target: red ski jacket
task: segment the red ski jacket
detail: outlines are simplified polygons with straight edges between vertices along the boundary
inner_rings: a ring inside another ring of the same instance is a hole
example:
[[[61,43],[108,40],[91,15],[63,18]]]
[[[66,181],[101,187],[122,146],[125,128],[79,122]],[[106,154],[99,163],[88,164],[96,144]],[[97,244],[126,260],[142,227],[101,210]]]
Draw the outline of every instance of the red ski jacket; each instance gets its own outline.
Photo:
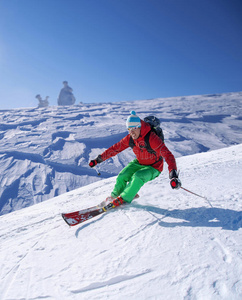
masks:
[[[174,157],[172,153],[168,149],[164,143],[151,129],[150,125],[141,120],[141,133],[138,139],[134,140],[134,144],[133,151],[135,154],[138,161],[141,165],[149,165],[161,172],[163,169],[163,157],[168,165],[169,172],[174,169],[177,170],[176,162]],[[120,141],[109,148],[101,154],[102,161],[104,161],[116,155],[129,147],[130,147],[130,136],[129,134]],[[145,147],[145,142],[144,137],[151,131],[149,138],[149,143],[152,149],[156,153],[149,153]]]

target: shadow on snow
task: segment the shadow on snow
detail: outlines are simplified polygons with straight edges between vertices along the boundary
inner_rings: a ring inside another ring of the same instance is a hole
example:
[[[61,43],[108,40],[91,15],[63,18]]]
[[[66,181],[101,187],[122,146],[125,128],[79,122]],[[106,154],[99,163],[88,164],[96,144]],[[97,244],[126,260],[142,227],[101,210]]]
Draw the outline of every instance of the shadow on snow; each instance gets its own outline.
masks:
[[[143,209],[151,213],[162,215],[162,218],[158,218],[160,226],[165,227],[176,227],[180,226],[189,227],[220,227],[226,230],[237,230],[242,227],[242,212],[228,209],[218,208],[207,208],[203,207],[195,208],[183,209],[179,209],[169,210],[151,206],[136,204],[134,204],[135,207]],[[169,221],[165,222],[164,219],[168,217],[181,220],[179,222],[175,222]]]
[[[151,206],[137,204],[136,202],[131,205],[136,208],[144,210],[148,212],[154,216],[157,220],[159,225],[163,227],[168,227],[172,228],[185,226],[183,227],[220,227],[225,230],[232,230],[234,231],[242,228],[242,212],[228,209],[218,208],[208,208],[204,207],[184,209],[179,209],[169,210]],[[94,219],[86,223],[77,229],[75,234],[77,238],[80,231],[94,223],[105,217],[104,213],[100,218]],[[181,221],[175,222],[169,221],[165,222],[164,219],[168,217],[175,219],[179,219]],[[157,215],[161,215],[160,219]]]

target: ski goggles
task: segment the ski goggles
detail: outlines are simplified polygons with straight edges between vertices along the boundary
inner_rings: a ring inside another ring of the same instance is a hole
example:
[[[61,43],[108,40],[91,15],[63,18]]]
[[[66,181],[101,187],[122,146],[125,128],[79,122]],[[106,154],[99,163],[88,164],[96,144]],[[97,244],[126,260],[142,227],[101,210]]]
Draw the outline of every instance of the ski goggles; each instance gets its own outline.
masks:
[[[139,128],[142,128],[138,126],[134,127],[129,127],[128,130],[130,132]]]

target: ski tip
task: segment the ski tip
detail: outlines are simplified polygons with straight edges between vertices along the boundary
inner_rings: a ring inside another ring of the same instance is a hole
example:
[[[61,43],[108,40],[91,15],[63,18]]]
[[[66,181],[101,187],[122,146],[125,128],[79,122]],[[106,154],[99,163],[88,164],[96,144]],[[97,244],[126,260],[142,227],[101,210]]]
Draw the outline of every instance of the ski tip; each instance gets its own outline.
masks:
[[[63,219],[69,227],[71,227],[69,223],[67,221],[65,217],[65,213],[62,213],[61,215]]]

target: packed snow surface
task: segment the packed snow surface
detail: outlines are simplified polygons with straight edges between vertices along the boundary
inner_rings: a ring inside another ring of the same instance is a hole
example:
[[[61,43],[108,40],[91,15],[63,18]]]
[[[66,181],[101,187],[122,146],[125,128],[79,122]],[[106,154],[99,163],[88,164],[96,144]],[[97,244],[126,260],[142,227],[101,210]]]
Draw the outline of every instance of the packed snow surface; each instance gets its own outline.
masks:
[[[166,144],[176,157],[214,150],[242,143],[242,92],[236,93],[181,97],[125,102],[86,104],[66,107],[32,108],[5,110],[0,110],[0,138],[1,142],[0,157],[0,215],[8,213],[43,201],[97,181],[115,176],[134,156],[132,150],[127,150],[100,165],[101,178],[96,171],[88,167],[88,162],[127,134],[125,122],[131,110],[135,110],[138,115],[143,118],[148,115],[156,115],[160,120],[164,131]]]
[[[188,189],[208,198],[212,206],[205,200],[182,190],[172,190],[169,185],[167,169],[155,180],[146,184],[140,191],[140,198],[125,206],[113,210],[75,227],[68,227],[61,217],[61,212],[69,212],[99,204],[110,193],[115,181],[115,177],[108,178],[69,192],[52,199],[0,217],[0,290],[1,300],[46,299],[84,300],[89,299],[113,299],[117,300],[130,299],[137,300],[158,299],[172,300],[176,299],[217,300],[242,300],[242,211],[241,177],[242,163],[242,144],[221,149],[177,158],[177,162],[183,186]]]
[[[126,102],[94,104],[83,104],[67,107],[30,108],[0,111],[0,137],[1,141],[0,160],[0,300],[60,299],[69,300],[101,299],[128,300],[238,300],[242,299],[242,206],[241,181],[242,159],[242,120],[241,105],[242,93],[233,93]],[[127,134],[125,121],[131,110],[135,110],[139,116],[156,115],[161,121],[166,144],[176,157],[183,187],[208,198],[201,198],[182,190],[172,190],[169,184],[167,164],[159,177],[143,186],[139,193],[140,198],[125,206],[117,208],[70,229],[61,217],[61,212],[70,212],[96,205],[105,199],[111,192],[118,172],[134,157],[132,151],[127,150],[99,166],[100,176],[88,166],[88,162]]]

